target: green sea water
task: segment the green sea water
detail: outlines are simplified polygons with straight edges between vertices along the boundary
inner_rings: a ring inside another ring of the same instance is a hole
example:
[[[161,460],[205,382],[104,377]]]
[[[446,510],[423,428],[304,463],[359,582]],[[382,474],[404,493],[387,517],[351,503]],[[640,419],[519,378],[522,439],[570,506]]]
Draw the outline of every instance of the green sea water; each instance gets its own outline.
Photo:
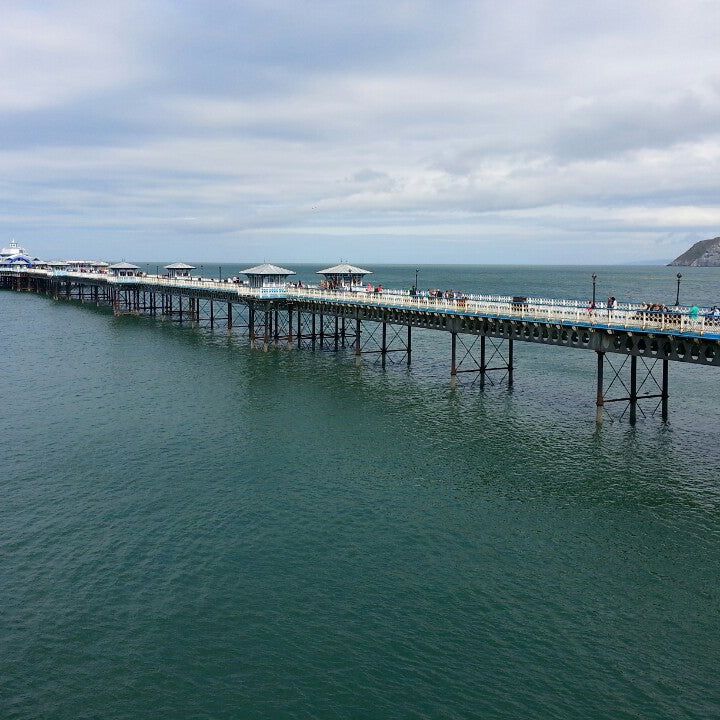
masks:
[[[586,351],[515,343],[515,388],[449,382],[449,337],[441,333],[415,332],[412,368],[355,362],[351,354],[303,350],[252,351],[241,336],[133,317],[115,318],[105,310],[3,290],[0,294],[0,345],[3,387],[0,420],[0,718],[608,718],[714,718],[720,716],[720,417],[718,369],[670,364],[671,422],[642,416],[635,426],[610,415],[600,428],[594,423],[594,354]],[[588,298],[590,269],[421,267],[420,285],[476,291]],[[606,268],[599,270],[598,297],[670,303],[676,291],[674,268]],[[683,299],[711,305],[720,299],[720,270],[683,268]],[[388,286],[412,285],[415,267],[378,267],[373,279]],[[313,268],[300,267],[300,277],[310,280]]]

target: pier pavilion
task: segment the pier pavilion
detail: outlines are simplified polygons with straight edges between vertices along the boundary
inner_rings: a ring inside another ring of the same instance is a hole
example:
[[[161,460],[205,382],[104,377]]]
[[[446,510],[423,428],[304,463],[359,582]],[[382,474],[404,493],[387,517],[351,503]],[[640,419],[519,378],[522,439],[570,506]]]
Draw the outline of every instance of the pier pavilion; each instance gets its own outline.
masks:
[[[242,270],[241,274],[247,275],[250,287],[255,289],[262,288],[283,288],[287,286],[289,276],[296,275],[294,271],[271,264],[266,263]]]
[[[7,267],[33,267],[35,263],[32,257],[25,254],[18,253],[13,255],[7,256],[0,258],[0,266]]]
[[[138,266],[123,261],[123,262],[116,263],[108,266],[109,273],[116,277],[138,277],[142,276],[142,272]]]
[[[317,271],[317,274],[324,276],[327,287],[337,289],[345,289],[350,290],[363,287],[364,283],[364,277],[373,272],[346,263],[342,263],[337,265]]]
[[[512,296],[465,295],[449,298],[412,296],[408,291],[387,289],[382,294],[290,286],[286,278],[294,272],[269,264],[244,270],[252,282],[250,286],[224,281],[148,276],[127,262],[110,266],[111,274],[24,267],[0,267],[0,288],[43,294],[55,299],[109,306],[116,315],[133,314],[218,328],[248,339],[251,347],[330,350],[378,360],[381,365],[412,362],[412,330],[440,331],[449,335],[449,375],[455,380],[466,375],[478,380],[481,388],[485,382],[514,384],[516,341],[595,352],[595,362],[587,364],[589,375],[594,375],[596,416],[600,422],[607,406],[624,407],[630,419],[659,411],[663,420],[669,417],[669,363],[688,363],[708,368],[720,368],[720,320],[709,309],[681,308],[659,312],[631,303],[607,309],[603,302],[590,311],[584,301],[523,297],[521,304]]]
[[[164,268],[167,272],[168,278],[185,277],[191,277],[193,271],[196,267],[182,262],[177,262],[165,266]]]
[[[69,271],[80,272],[89,272],[98,273],[107,272],[109,267],[109,263],[103,261],[89,260],[68,260],[65,264]]]

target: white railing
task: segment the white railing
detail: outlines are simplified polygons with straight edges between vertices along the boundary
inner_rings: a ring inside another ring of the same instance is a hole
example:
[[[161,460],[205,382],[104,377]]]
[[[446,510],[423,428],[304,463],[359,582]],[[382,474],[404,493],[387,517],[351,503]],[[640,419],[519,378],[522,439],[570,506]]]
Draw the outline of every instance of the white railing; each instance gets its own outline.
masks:
[[[140,283],[165,288],[208,290],[212,289],[235,295],[240,298],[316,300],[338,304],[372,305],[391,309],[395,308],[473,316],[521,319],[568,327],[598,327],[681,333],[720,335],[720,317],[711,316],[708,308],[703,308],[696,317],[691,316],[687,308],[680,308],[676,311],[647,311],[640,305],[624,304],[609,311],[600,304],[595,310],[588,310],[584,302],[570,300],[526,297],[523,302],[513,302],[513,296],[456,294],[455,298],[431,297],[426,293],[411,295],[408,291],[388,289],[381,292],[324,290],[316,287],[269,286],[256,288],[226,280],[192,278],[173,278],[147,275],[122,277],[101,273],[44,270],[32,268],[0,268],[0,273],[18,273],[92,281],[96,280],[117,285]]]
[[[698,334],[720,333],[720,318],[706,318],[707,312],[694,317],[682,312],[647,312],[640,306],[627,306],[612,310],[590,311],[580,306],[529,302],[513,303],[512,298],[500,300],[456,299],[418,297],[369,292],[364,294],[351,292],[288,288],[287,296],[344,304],[373,305],[389,308],[411,309],[474,316],[531,320],[568,326],[620,328],[625,329],[659,330]]]

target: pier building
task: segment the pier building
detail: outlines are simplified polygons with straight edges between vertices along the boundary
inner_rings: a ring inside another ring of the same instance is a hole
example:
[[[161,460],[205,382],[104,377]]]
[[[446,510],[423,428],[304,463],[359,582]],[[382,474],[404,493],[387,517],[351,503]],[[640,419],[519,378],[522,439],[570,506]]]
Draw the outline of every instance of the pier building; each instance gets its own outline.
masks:
[[[23,255],[27,256],[29,253],[14,240],[12,240],[8,246],[0,249],[0,261],[6,260],[14,256]]]
[[[83,272],[100,273],[107,272],[109,266],[108,262],[96,260],[69,260],[64,262],[66,267],[69,271],[78,272]]]
[[[196,267],[182,262],[177,262],[165,266],[164,268],[167,272],[168,278],[185,277],[191,277],[193,271]]]
[[[601,422],[606,406],[623,407],[632,422],[639,414],[669,416],[669,363],[689,363],[709,368],[720,368],[720,318],[710,310],[681,307],[656,312],[640,305],[624,304],[609,308],[599,302],[592,310],[583,302],[558,299],[489,295],[420,296],[404,290],[385,289],[382,293],[359,292],[357,286],[334,290],[315,287],[293,287],[286,280],[294,271],[268,264],[244,270],[251,283],[243,286],[229,281],[154,276],[141,273],[138,266],[119,262],[106,273],[82,273],[54,268],[0,267],[0,287],[8,290],[34,292],[54,298],[109,306],[116,315],[130,314],[223,329],[266,351],[271,348],[328,350],[373,359],[382,365],[412,362],[414,330],[441,332],[449,337],[449,373],[452,378],[473,377],[481,387],[487,382],[514,385],[517,341],[593,352],[596,360],[588,365],[588,373],[594,377],[596,417]]]
[[[296,275],[294,271],[271,264],[266,263],[243,270],[240,273],[247,276],[250,287],[254,289],[267,288],[286,288],[289,276]]]
[[[362,288],[364,285],[364,277],[373,272],[346,263],[342,263],[316,272],[325,278],[326,286],[331,288],[351,290],[355,288]]]
[[[108,269],[111,275],[115,277],[139,277],[143,275],[139,266],[134,265],[123,261],[123,262],[116,263],[108,266]]]

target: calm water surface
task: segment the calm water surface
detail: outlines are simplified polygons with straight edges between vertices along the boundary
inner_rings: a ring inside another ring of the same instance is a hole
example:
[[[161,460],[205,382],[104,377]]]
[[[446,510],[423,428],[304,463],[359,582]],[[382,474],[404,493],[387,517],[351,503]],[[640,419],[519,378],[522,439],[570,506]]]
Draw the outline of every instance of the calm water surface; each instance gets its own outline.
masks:
[[[412,369],[355,364],[351,356],[309,351],[251,351],[240,337],[135,318],[116,318],[104,311],[12,292],[0,292],[3,405],[0,427],[0,718],[712,718],[720,716],[720,414],[717,369],[671,365],[671,423],[642,418],[635,427],[611,417],[599,430],[594,423],[594,354],[587,352],[516,343],[516,388],[449,385],[449,337],[416,331]],[[592,268],[422,268],[420,286],[588,298]],[[601,268],[597,296],[657,302],[674,302],[674,268]],[[680,299],[711,304],[720,301],[719,270],[684,268]],[[388,286],[412,284],[415,268],[377,267],[374,279]]]

